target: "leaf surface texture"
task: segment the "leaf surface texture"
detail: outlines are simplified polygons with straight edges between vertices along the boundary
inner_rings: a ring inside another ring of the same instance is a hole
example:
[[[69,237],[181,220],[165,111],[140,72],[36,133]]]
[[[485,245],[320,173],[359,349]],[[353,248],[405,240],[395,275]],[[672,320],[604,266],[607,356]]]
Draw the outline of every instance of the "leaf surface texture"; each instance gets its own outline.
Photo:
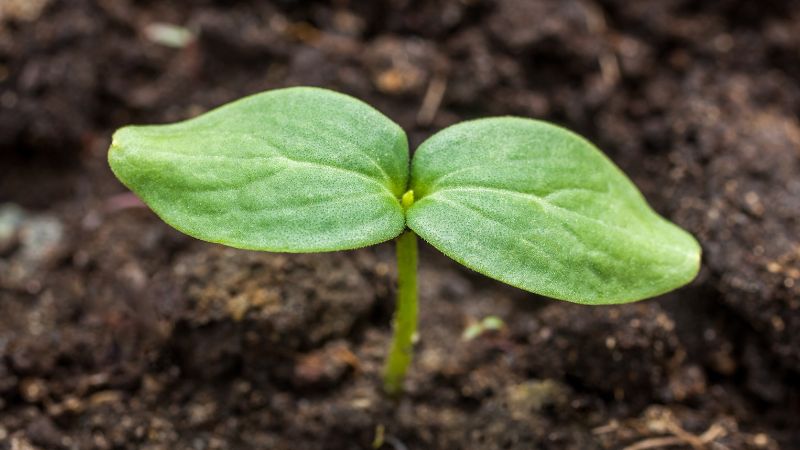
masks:
[[[535,120],[506,117],[464,122],[437,133],[420,146],[412,162],[412,187],[418,200],[407,211],[408,226],[442,252],[473,270],[517,287],[546,296],[586,304],[608,304],[629,302],[661,294],[692,281],[698,270],[701,249],[694,238],[653,211],[634,185],[616,166],[588,141],[565,129]]]
[[[367,104],[348,96],[323,89],[302,87],[270,91],[241,99],[195,118],[174,124],[125,127],[116,132],[108,158],[113,172],[167,223],[193,237],[238,248],[284,252],[314,252],[350,249],[371,245],[394,238],[404,230],[404,213],[397,199],[405,190],[408,177],[408,149],[406,135],[395,123]]]

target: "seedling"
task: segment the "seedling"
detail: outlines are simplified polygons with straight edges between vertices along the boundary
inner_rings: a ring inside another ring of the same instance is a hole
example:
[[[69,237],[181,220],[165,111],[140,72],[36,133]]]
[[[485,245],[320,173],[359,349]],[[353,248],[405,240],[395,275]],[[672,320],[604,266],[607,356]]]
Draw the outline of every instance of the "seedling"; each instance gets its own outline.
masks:
[[[479,321],[471,323],[468,327],[466,327],[462,334],[462,340],[466,341],[470,341],[489,331],[497,331],[502,329],[506,326],[502,319],[496,316],[488,316]]]
[[[298,87],[271,91],[244,98],[187,121],[166,125],[125,127],[115,132],[108,159],[114,174],[171,226],[198,239],[243,249],[277,252],[321,252],[354,249],[396,239],[398,282],[394,334],[384,372],[385,390],[398,395],[412,355],[412,340],[417,328],[417,236],[466,267],[508,284],[543,296],[590,305],[619,304],[659,295],[690,282],[699,270],[700,247],[692,236],[655,213],[629,179],[591,143],[568,130],[537,120],[509,117],[480,119],[454,125],[432,136],[418,148],[409,165],[408,141],[402,129],[375,109],[352,97],[319,88]]]

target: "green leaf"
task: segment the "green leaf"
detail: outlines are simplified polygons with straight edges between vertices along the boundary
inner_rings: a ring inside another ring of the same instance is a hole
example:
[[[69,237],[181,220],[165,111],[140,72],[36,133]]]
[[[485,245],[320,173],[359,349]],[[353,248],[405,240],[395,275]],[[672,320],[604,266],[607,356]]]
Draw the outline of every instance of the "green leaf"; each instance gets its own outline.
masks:
[[[659,216],[648,205],[636,188],[618,168],[590,143],[574,133],[547,123],[522,118],[492,118],[462,123],[441,131],[422,144],[412,161],[412,188],[418,200],[407,211],[407,225],[436,248],[464,265],[490,277],[532,292],[568,301],[589,304],[608,304],[629,302],[660,294],[690,282],[698,271],[700,248],[692,236]]]
[[[349,96],[317,88],[289,88],[262,93],[236,101],[193,119],[169,125],[124,127],[115,133],[109,155],[109,163],[114,173],[167,223],[193,237],[238,248],[286,252],[315,252],[358,248],[395,238],[404,228],[404,214],[398,199],[405,191],[408,177],[408,149],[405,134],[396,124],[368,105]]]

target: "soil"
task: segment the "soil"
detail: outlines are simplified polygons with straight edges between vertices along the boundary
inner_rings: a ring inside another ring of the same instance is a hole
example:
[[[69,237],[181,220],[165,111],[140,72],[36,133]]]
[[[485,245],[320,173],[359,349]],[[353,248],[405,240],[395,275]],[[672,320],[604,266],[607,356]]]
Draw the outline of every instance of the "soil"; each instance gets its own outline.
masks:
[[[524,0],[262,1],[3,0],[0,9],[0,449],[397,449],[796,449],[800,441],[800,2],[787,0],[694,2],[687,0]],[[167,227],[116,182],[104,161],[112,130],[127,123],[177,121],[252,92],[288,85],[321,85],[353,94],[375,105],[408,130],[412,148],[438,129],[467,118],[512,114],[550,119],[587,135],[629,174],[657,210],[697,235],[705,251],[701,274],[692,285],[654,300],[618,307],[589,308],[541,298],[473,274],[425,245],[422,249],[420,337],[406,395],[396,402],[381,395],[379,373],[390,333],[394,269],[390,243],[364,250],[316,255],[287,255],[238,251],[192,240]],[[464,328],[492,314],[504,319],[504,328],[463,340]],[[157,36],[156,22],[180,26],[192,32],[188,42],[165,42]]]

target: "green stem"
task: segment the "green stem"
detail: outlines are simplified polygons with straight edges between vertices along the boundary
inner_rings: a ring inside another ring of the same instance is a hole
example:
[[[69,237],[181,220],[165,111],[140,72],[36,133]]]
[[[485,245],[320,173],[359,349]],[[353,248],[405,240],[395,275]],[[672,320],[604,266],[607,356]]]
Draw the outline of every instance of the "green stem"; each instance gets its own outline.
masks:
[[[387,361],[384,370],[384,388],[389,395],[396,396],[402,392],[404,378],[413,354],[413,339],[416,332],[418,311],[417,278],[417,237],[413,231],[407,230],[396,241],[396,250],[398,273],[398,284],[396,308],[393,324],[394,333]]]

